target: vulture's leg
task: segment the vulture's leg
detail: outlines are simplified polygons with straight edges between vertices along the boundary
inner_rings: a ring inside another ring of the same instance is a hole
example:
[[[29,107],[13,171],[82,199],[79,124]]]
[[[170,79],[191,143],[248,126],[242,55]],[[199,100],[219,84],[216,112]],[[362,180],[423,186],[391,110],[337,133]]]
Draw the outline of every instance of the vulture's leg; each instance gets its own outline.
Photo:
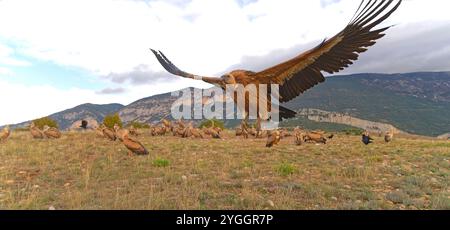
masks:
[[[256,122],[256,138],[259,138],[261,135],[261,119],[259,115]]]
[[[245,129],[248,129],[248,125],[249,113],[245,112],[244,111],[245,115],[244,120],[242,121],[243,123],[243,127],[244,125]]]

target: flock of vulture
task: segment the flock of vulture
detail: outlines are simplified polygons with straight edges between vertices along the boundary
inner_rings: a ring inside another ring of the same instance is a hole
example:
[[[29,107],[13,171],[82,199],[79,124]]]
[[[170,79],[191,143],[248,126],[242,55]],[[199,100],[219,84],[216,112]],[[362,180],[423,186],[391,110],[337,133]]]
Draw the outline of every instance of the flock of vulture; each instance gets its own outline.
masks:
[[[60,131],[56,128],[45,125],[42,130],[40,129],[32,122],[30,125],[30,132],[33,138],[36,139],[42,139],[46,138],[51,139],[56,139],[61,137],[62,135]],[[5,126],[0,134],[0,142],[5,142],[9,137],[11,133],[9,126]]]
[[[319,143],[326,144],[328,140],[333,138],[335,134],[327,134],[323,131],[318,130],[314,131],[307,131],[297,127],[291,133],[286,129],[281,129],[269,131],[261,129],[261,124],[257,121],[254,127],[249,127],[246,122],[242,122],[240,126],[235,129],[235,133],[236,137],[242,137],[247,140],[251,135],[255,138],[267,138],[266,147],[272,147],[278,144],[282,138],[294,136],[295,145],[301,145],[304,143]],[[216,139],[222,139],[222,129],[219,127],[213,127],[195,128],[192,122],[186,123],[181,120],[175,121],[170,121],[166,119],[162,119],[160,123],[150,127],[150,132],[151,136],[164,136],[171,133],[174,136],[185,138],[204,138],[208,137]],[[113,129],[109,128],[102,124],[96,129],[97,135],[113,141],[119,140],[129,150],[128,154],[145,155],[149,154],[148,150],[135,137],[140,135],[137,129],[132,126],[127,129],[115,124]],[[30,133],[34,139],[56,139],[62,136],[61,132],[57,128],[46,126],[41,130],[32,122],[30,125]],[[6,126],[0,134],[0,141],[5,142],[11,133],[9,126]],[[366,130],[362,135],[362,142],[367,145],[373,142],[373,139]],[[384,139],[386,143],[393,140],[393,130],[386,132]]]
[[[255,127],[248,127],[247,122],[242,122],[240,126],[235,129],[235,136],[247,139],[251,136],[255,138],[267,138],[266,147],[270,148],[279,143],[282,138],[290,137],[294,136],[294,141],[296,145],[301,145],[304,143],[319,143],[326,144],[328,140],[333,138],[335,134],[327,134],[323,131],[318,130],[312,131],[307,131],[297,127],[291,133],[286,129],[281,129],[270,131],[266,130],[262,130],[259,122],[255,123]],[[211,127],[195,128],[192,122],[186,123],[181,120],[173,121],[173,122],[163,118],[159,124],[150,126],[150,136],[164,136],[172,134],[174,136],[182,138],[198,138],[202,139],[207,137],[217,139],[222,139],[222,128],[218,127]],[[96,129],[98,135],[106,138],[112,141],[119,140],[129,149],[129,154],[133,153],[139,155],[144,155],[149,153],[144,146],[140,142],[133,138],[139,135],[138,131],[132,126],[129,129],[121,128],[117,125],[115,125],[113,130],[102,125]],[[373,142],[368,132],[364,132],[362,142],[366,145]],[[393,138],[393,131],[388,131],[385,136],[385,141],[390,142]],[[366,143],[366,138],[369,138],[369,143]]]
[[[279,143],[282,138],[294,136],[295,145],[301,145],[304,143],[319,143],[326,144],[328,140],[333,138],[335,134],[327,134],[323,131],[318,130],[314,131],[307,131],[297,127],[291,132],[283,128],[277,130],[269,131],[261,129],[261,124],[257,121],[254,127],[250,127],[243,121],[235,130],[236,137],[242,137],[247,140],[251,136],[255,138],[267,138],[266,147],[270,148]],[[185,138],[204,138],[209,137],[217,139],[222,139],[221,134],[223,130],[219,127],[205,127],[201,129],[194,127],[192,122],[186,123],[181,120],[171,122],[166,119],[162,119],[159,125],[150,126],[150,136],[164,136],[171,133],[174,136]],[[113,141],[119,140],[129,150],[128,154],[145,155],[149,154],[148,150],[137,140],[133,137],[139,136],[139,132],[132,126],[128,129],[122,128],[117,124],[111,129],[102,124],[96,129],[97,135]],[[35,139],[56,139],[62,137],[61,133],[57,128],[46,126],[41,130],[32,122],[30,125],[30,134]],[[7,125],[0,134],[0,142],[6,141],[12,132]],[[373,139],[366,130],[362,135],[362,142],[367,145],[373,142]],[[385,142],[391,142],[394,136],[393,130],[386,132],[384,138]]]

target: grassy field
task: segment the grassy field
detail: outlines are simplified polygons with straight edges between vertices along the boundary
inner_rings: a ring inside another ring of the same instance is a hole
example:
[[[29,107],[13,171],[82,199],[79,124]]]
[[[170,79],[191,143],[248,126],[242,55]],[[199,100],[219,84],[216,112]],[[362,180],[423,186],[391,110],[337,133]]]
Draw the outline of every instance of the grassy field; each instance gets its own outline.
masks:
[[[375,138],[375,144],[368,146],[361,144],[359,136],[338,135],[326,145],[305,144],[296,147],[292,138],[283,139],[279,146],[269,149],[264,147],[265,139],[254,139],[244,140],[227,133],[224,140],[200,139],[183,139],[170,136],[162,137],[150,137],[147,133],[137,138],[150,150],[150,155],[129,157],[125,148],[120,142],[110,142],[91,133],[65,133],[60,140],[33,140],[28,132],[14,132],[8,142],[0,144],[0,209],[120,209],[450,209],[450,141],[397,139],[387,145],[381,138]]]

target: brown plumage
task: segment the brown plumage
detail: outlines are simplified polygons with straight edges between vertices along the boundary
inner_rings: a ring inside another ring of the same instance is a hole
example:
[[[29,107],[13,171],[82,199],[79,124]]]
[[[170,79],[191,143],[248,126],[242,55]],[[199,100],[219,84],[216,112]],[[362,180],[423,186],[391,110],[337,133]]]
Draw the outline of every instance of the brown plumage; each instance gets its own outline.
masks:
[[[309,132],[304,135],[304,141],[306,142],[310,142],[321,143],[326,144],[326,139],[322,133],[314,132]]]
[[[163,136],[166,134],[167,130],[168,129],[164,126],[160,126],[162,127],[156,127],[155,131],[156,133],[156,135]]]
[[[188,138],[192,136],[192,128],[190,125],[184,128],[182,138]]]
[[[238,136],[242,136],[243,132],[242,128],[238,127],[235,129],[235,135]]]
[[[104,136],[111,141],[115,141],[117,138],[114,131],[111,129],[102,124],[101,129],[103,133]]]
[[[33,121],[30,125],[30,132],[33,138],[36,139],[43,139],[45,136],[43,132],[37,127],[36,126]]]
[[[151,136],[156,136],[156,127],[152,125],[150,127],[150,132]]]
[[[182,137],[184,134],[185,128],[179,127],[174,127],[172,131],[173,135],[173,136],[177,136]]]
[[[164,118],[164,119],[161,120],[161,123],[168,129],[169,129],[173,126],[172,125],[170,121]]]
[[[176,125],[181,128],[185,128],[185,124],[182,119],[178,119],[180,120],[176,121]]]
[[[277,131],[271,131],[268,136],[267,142],[266,143],[266,147],[270,147],[269,148],[273,146],[278,144],[281,138],[280,131],[276,130]]]
[[[103,133],[102,129],[100,126],[95,128],[95,132],[97,137],[103,137],[101,138],[105,137]]]
[[[57,139],[61,137],[62,136],[60,131],[56,128],[54,127],[50,127],[46,125],[45,124],[43,131],[43,132],[47,138],[53,139]]]
[[[321,135],[325,135],[325,131],[319,130],[315,130],[310,132],[311,133],[320,134]]]
[[[247,129],[243,129],[242,134],[242,135],[245,139],[249,139],[248,138],[249,133],[248,133]]]
[[[196,128],[192,128],[191,133],[192,131],[192,135],[196,138],[201,138],[203,139],[204,137],[200,130],[201,129]]]
[[[123,142],[122,142],[127,149],[132,153],[136,154],[137,155],[148,155],[149,153],[145,147],[138,141],[134,139],[130,138],[128,134],[125,134],[123,137]]]
[[[300,130],[296,130],[294,131],[295,143],[297,145],[302,145],[305,140],[304,141],[305,137],[305,134]]]
[[[7,127],[4,127],[1,134],[0,135],[0,142],[3,142],[7,140],[10,135],[11,132],[10,131],[9,126],[5,126]]]
[[[281,139],[282,138],[291,137],[292,135],[289,131],[285,129],[281,129],[280,132]]]
[[[129,134],[129,135],[137,137],[138,135],[139,137],[139,133],[136,128],[132,125],[133,126],[130,126],[128,130]]]
[[[163,125],[159,126],[155,126],[151,127],[151,135],[154,136],[164,136],[166,134],[167,130],[167,128]]]
[[[387,131],[384,137],[385,142],[388,143],[392,141],[394,135],[392,131],[388,131],[388,133]]]
[[[220,133],[215,130],[216,129],[210,128],[204,128],[203,131],[205,134],[210,136],[216,139],[221,139]]]
[[[223,130],[221,129],[223,128],[217,127],[212,127],[212,129],[216,131],[216,132],[220,134]]]
[[[115,136],[119,139],[119,141],[123,142],[123,139],[125,135],[129,135],[130,134],[129,130],[122,128],[117,124],[115,124],[114,127]]]
[[[246,139],[248,138],[248,134],[249,134],[248,130],[248,126],[246,122],[244,121],[242,121],[239,127],[236,128],[235,131],[236,136],[242,136]]]
[[[402,0],[397,1],[397,4],[390,8],[395,0],[377,1],[368,1],[367,3],[363,0],[350,23],[340,32],[333,37],[324,41],[317,46],[291,59],[259,72],[255,72],[246,70],[235,70],[220,77],[209,77],[196,75],[182,71],[177,67],[160,51],[151,50],[154,54],[159,62],[168,72],[185,78],[198,79],[225,89],[227,84],[235,85],[240,84],[245,87],[250,84],[254,84],[259,92],[259,84],[279,84],[279,100],[281,103],[290,101],[314,86],[326,80],[321,72],[326,72],[330,74],[336,73],[351,65],[354,61],[358,59],[359,55],[375,44],[377,40],[383,37],[385,32],[389,27],[375,29],[373,28],[386,20],[400,5]],[[266,100],[268,112],[271,110],[270,93],[267,98],[257,98],[257,100],[249,100],[248,96],[245,97],[245,108],[238,108],[242,111],[245,111],[247,116],[249,111],[249,102],[257,102],[260,100]],[[293,117],[297,114],[293,111],[280,106],[279,111],[280,119]],[[258,105],[252,105],[259,110]],[[234,97],[235,103],[238,97]],[[261,117],[261,113],[258,113],[258,117]],[[264,113],[263,118],[268,116]]]
[[[262,136],[262,130],[261,123],[261,119],[257,119],[256,123],[255,124],[255,137],[257,138],[261,138]]]
[[[248,134],[256,137],[256,135],[257,133],[255,128],[250,128],[248,129],[247,130]]]

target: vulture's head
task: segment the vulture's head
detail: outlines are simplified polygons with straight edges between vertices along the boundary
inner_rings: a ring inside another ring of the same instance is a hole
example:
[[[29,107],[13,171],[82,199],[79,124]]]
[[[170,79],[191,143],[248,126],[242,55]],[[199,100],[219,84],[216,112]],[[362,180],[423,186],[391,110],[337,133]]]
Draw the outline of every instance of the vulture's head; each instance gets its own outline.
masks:
[[[221,79],[224,84],[224,85],[231,84],[236,84],[236,80],[234,76],[231,74],[226,74],[222,76],[221,75]]]

